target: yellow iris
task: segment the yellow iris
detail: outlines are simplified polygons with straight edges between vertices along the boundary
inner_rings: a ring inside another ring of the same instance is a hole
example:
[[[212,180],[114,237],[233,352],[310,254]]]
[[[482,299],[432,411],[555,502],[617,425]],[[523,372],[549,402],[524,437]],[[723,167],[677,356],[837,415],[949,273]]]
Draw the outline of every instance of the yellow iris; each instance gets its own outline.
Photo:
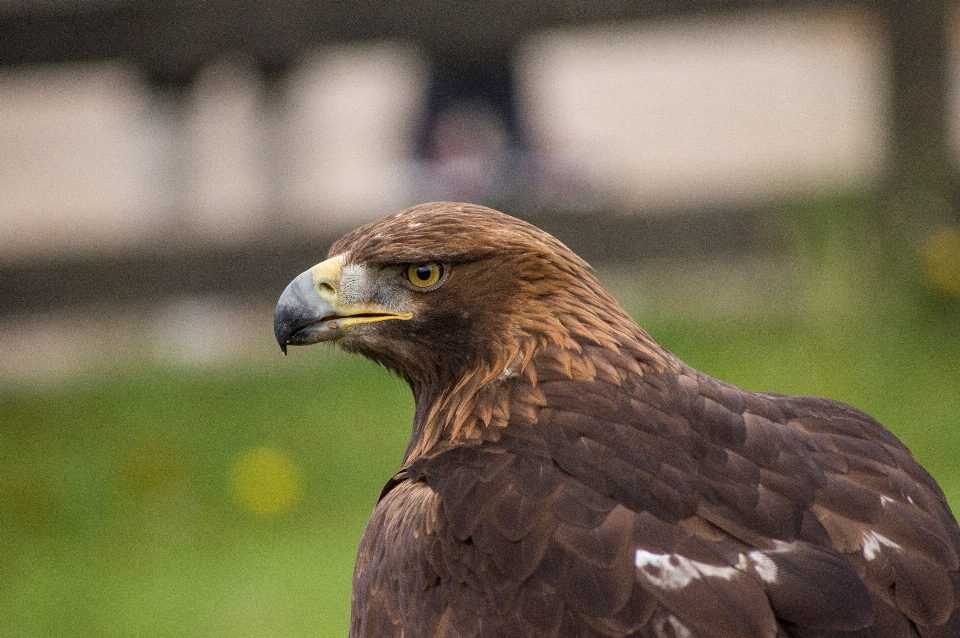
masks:
[[[436,284],[440,279],[443,273],[442,267],[437,262],[426,262],[428,263],[411,264],[407,267],[406,274],[408,280],[414,285],[420,288],[427,288]]]

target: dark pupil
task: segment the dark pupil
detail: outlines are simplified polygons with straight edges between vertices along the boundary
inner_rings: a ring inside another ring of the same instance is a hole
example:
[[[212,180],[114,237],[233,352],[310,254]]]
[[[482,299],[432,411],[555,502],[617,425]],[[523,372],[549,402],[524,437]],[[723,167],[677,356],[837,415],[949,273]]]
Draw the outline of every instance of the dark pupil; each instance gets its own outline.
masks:
[[[422,281],[426,281],[430,279],[432,271],[430,267],[426,265],[421,265],[416,268],[415,273],[418,279]]]

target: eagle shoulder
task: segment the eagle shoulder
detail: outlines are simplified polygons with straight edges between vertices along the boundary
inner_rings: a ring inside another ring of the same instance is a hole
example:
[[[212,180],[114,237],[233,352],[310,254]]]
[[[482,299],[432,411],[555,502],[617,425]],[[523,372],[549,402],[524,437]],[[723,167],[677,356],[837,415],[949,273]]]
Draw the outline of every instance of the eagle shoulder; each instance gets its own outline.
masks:
[[[419,635],[410,628],[438,625],[440,601],[428,600],[426,583],[436,579],[438,575],[431,570],[427,555],[433,534],[439,496],[423,483],[408,480],[399,473],[387,485],[366,526],[359,547],[353,582],[351,637],[384,638],[402,635],[406,626],[406,635]]]

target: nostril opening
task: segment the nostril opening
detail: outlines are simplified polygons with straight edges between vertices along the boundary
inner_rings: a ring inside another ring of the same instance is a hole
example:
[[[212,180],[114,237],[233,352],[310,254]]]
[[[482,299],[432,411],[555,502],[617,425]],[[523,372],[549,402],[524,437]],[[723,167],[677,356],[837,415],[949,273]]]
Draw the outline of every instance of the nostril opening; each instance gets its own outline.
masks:
[[[317,290],[321,295],[326,294],[335,295],[336,291],[335,287],[331,284],[327,282],[321,282],[317,284]]]

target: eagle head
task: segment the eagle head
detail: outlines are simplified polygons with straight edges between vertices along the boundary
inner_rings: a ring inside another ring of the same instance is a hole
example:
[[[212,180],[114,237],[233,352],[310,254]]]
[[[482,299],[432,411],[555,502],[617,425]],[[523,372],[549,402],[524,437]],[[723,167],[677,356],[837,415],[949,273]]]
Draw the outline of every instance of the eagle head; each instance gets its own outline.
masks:
[[[616,311],[607,317],[583,316],[586,308],[620,308],[599,285],[586,263],[552,236],[527,223],[491,209],[469,204],[433,203],[406,209],[348,234],[331,247],[328,259],[301,274],[288,285],[278,303],[274,323],[275,335],[284,352],[287,346],[333,341],[347,351],[359,353],[390,368],[415,386],[446,384],[477,370],[502,372],[517,356],[530,357],[537,345],[553,341],[565,344],[582,336],[598,341],[613,319],[624,320]]]

